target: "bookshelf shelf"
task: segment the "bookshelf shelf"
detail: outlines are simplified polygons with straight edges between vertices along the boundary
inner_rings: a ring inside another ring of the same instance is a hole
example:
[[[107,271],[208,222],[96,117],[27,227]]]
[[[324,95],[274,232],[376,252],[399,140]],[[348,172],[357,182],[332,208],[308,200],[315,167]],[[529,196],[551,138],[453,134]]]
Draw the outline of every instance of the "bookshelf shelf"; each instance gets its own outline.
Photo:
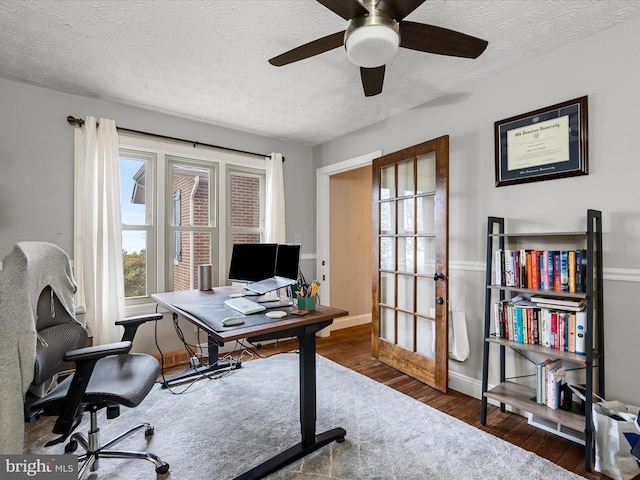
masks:
[[[575,364],[584,366],[587,365],[587,356],[585,355],[562,351],[548,347],[538,345],[524,344],[502,338],[492,337],[488,337],[484,341],[491,343],[500,345],[519,350],[543,354],[549,357],[559,358],[566,360]],[[594,351],[594,356],[598,356],[597,355]]]
[[[592,471],[594,440],[591,407],[592,393],[596,392],[605,399],[604,364],[604,342],[602,288],[602,220],[600,211],[587,210],[587,230],[578,232],[505,233],[505,220],[500,217],[489,217],[487,228],[487,251],[482,392],[481,413],[481,423],[486,426],[487,400],[499,402],[501,411],[507,406],[541,417],[579,432],[584,432],[585,444],[585,470]],[[495,331],[494,304],[522,294],[530,296],[536,295],[568,300],[583,300],[586,306],[586,342],[585,354],[578,354],[538,344],[522,343],[502,337]],[[536,289],[500,285],[495,272],[496,267],[495,252],[499,250],[523,250],[525,244],[536,250],[538,241],[547,247],[549,239],[563,245],[562,250],[583,249],[586,253],[586,270],[583,281],[586,285],[585,292],[571,292]],[[544,356],[550,359],[560,359],[570,367],[584,368],[587,392],[584,415],[571,411],[550,408],[535,401],[535,389],[512,380],[507,382],[505,354],[507,349]],[[488,390],[489,363],[492,352],[499,354],[499,384]]]
[[[533,414],[561,424],[578,431],[584,431],[585,425],[585,416],[574,412],[557,409],[552,409],[537,403],[530,398],[535,397],[535,389],[513,382],[503,382],[494,388],[485,392],[484,396],[489,399],[508,404],[515,408],[526,411]]]

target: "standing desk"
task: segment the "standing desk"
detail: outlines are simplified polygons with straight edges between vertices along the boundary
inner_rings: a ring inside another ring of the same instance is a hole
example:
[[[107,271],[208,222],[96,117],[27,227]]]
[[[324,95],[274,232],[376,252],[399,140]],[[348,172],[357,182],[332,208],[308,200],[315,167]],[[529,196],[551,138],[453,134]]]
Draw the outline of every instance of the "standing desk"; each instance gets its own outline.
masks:
[[[316,435],[316,333],[331,324],[334,318],[348,315],[348,311],[317,305],[316,310],[302,316],[290,314],[296,307],[292,306],[276,308],[289,313],[285,317],[278,319],[271,319],[265,316],[263,312],[245,316],[245,324],[229,327],[222,327],[221,320],[226,317],[242,315],[223,304],[231,294],[244,292],[242,287],[218,287],[211,291],[194,290],[153,294],[152,298],[175,315],[179,314],[206,332],[210,342],[214,341],[220,346],[227,342],[246,338],[253,342],[292,337],[297,337],[299,344],[299,374],[301,442],[295,445],[239,476],[234,480],[249,480],[262,478],[334,441],[343,442],[347,431],[343,428],[335,428]]]

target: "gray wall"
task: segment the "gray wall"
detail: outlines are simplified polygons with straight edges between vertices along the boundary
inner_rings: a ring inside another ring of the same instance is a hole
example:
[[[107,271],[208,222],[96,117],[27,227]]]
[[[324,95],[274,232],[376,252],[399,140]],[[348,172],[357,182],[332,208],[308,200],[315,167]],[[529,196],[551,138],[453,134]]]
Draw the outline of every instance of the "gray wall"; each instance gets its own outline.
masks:
[[[445,134],[451,135],[450,194],[450,297],[454,309],[466,311],[472,356],[464,363],[451,362],[451,376],[479,385],[481,368],[485,229],[487,215],[506,216],[508,228],[525,231],[583,229],[586,208],[603,210],[605,261],[605,309],[607,396],[636,404],[640,395],[640,388],[633,362],[640,329],[635,303],[640,283],[640,255],[635,248],[640,238],[640,199],[636,178],[640,172],[636,150],[636,132],[638,126],[640,66],[629,57],[630,46],[640,42],[640,19],[635,19],[491,78],[473,83],[447,96],[326,144],[312,148],[129,107],[0,80],[0,258],[19,240],[50,240],[72,253],[73,134],[65,119],[67,115],[113,118],[120,126],[258,152],[279,151],[285,155],[285,184],[287,203],[287,239],[292,242],[295,234],[302,234],[304,255],[315,253],[315,217],[306,207],[315,191],[315,169],[381,148],[385,154]],[[589,176],[494,188],[493,121],[588,94],[589,98],[589,128],[590,172]],[[313,260],[302,262],[308,279],[314,276]]]
[[[312,199],[315,183],[312,167],[312,151],[310,147],[206,124],[109,102],[67,94],[0,79],[0,259],[20,240],[38,240],[56,243],[71,255],[73,251],[73,129],[65,120],[69,114],[81,119],[89,115],[113,119],[118,126],[254,152],[268,154],[275,151],[285,155],[284,173],[286,204],[287,240],[293,242],[295,234],[300,234],[303,240],[303,254],[313,254],[315,250],[315,220],[306,207]],[[310,277],[314,276],[315,265],[312,260],[304,265]]]
[[[603,211],[607,397],[637,404],[640,393],[633,353],[640,338],[640,320],[635,303],[640,287],[640,202],[638,148],[640,65],[629,57],[631,46],[640,43],[640,19],[635,19],[488,79],[475,82],[447,96],[314,148],[314,166],[318,168],[381,148],[385,154],[446,134],[450,135],[450,297],[453,309],[466,311],[471,349],[471,357],[464,363],[450,362],[451,380],[462,378],[473,384],[477,394],[481,377],[485,239],[487,215],[506,216],[508,229],[523,231],[557,231],[584,230],[587,207]],[[498,188],[494,187],[494,122],[502,119],[585,95],[589,96],[589,175]],[[496,368],[492,368],[492,382],[497,382]]]
[[[315,278],[315,220],[307,206],[312,202],[315,183],[312,167],[312,148],[279,140],[241,132],[104,101],[66,94],[0,79],[0,261],[11,249],[16,242],[27,240],[48,241],[58,245],[73,257],[73,129],[65,120],[69,114],[81,119],[89,115],[113,119],[121,127],[149,132],[265,154],[280,152],[285,156],[284,173],[286,205],[287,241],[293,242],[297,233],[302,237],[302,254],[308,257],[300,262],[306,278]],[[158,341],[164,353],[183,349],[174,331],[172,322],[168,320],[159,324]],[[147,324],[138,332],[134,346],[134,350],[157,354],[153,324]],[[181,327],[189,342],[206,344],[206,335],[197,336],[194,327],[181,320]],[[138,309],[130,314],[150,313],[155,307],[150,304],[143,310]]]

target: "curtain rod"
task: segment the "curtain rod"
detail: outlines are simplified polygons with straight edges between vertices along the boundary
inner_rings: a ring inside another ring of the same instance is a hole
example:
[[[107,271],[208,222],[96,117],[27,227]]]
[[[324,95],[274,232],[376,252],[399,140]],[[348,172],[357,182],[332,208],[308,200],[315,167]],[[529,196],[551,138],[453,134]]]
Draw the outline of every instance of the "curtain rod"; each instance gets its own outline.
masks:
[[[184,139],[152,133],[136,130],[119,127],[116,127],[118,131],[145,135],[170,140],[193,144],[194,147],[201,146],[214,148],[246,154],[265,157],[270,157],[270,154],[264,154],[252,152],[226,147]],[[78,119],[70,115],[66,118],[69,125],[82,127],[85,122],[83,119]],[[283,156],[283,162],[286,160]]]

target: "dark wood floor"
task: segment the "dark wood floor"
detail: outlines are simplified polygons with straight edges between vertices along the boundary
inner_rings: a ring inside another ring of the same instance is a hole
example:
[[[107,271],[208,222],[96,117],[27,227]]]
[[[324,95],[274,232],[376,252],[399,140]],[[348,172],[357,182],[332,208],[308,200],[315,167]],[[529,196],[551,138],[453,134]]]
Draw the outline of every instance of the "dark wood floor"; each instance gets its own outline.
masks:
[[[575,443],[529,425],[524,417],[506,412],[502,413],[498,408],[490,405],[486,426],[480,425],[480,400],[468,396],[452,390],[444,394],[428,386],[379,362],[371,357],[371,348],[370,325],[364,325],[335,331],[328,337],[317,339],[317,353],[331,360],[399,391],[417,400],[520,447],[533,452],[570,471],[590,479],[609,479],[596,472],[588,473],[584,467],[584,447]],[[276,346],[266,346],[257,352],[262,356],[268,356],[275,353],[296,349],[297,341],[282,341]]]

